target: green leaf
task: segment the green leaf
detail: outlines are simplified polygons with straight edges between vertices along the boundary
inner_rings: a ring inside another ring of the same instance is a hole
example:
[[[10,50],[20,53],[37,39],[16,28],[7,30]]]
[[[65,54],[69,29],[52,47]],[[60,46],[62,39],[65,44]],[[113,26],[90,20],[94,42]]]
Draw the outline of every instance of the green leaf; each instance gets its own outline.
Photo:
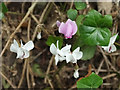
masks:
[[[81,60],[87,60],[91,59],[94,55],[95,54],[96,46],[84,46],[82,47],[81,48],[82,53],[83,51],[83,56]]]
[[[84,2],[75,2],[74,1],[75,7],[77,10],[82,10],[86,8],[86,3]]]
[[[69,19],[74,20],[76,19],[78,12],[77,14],[77,10],[71,9],[70,8],[67,12],[67,15]]]
[[[80,49],[83,53],[83,56],[81,60],[87,60],[91,59],[94,55],[95,54],[96,46],[92,46],[84,45],[86,44],[82,41],[81,37],[77,37],[79,38],[76,38],[76,40],[73,45],[72,50],[74,50],[78,47],[80,47]]]
[[[103,82],[102,78],[97,75],[94,73],[91,74],[91,75],[78,81],[77,82],[77,88],[92,88],[90,89],[94,88],[98,88]]]
[[[4,16],[4,15],[1,11],[0,14],[0,21]]]
[[[79,27],[82,23],[83,19],[84,19],[85,15],[79,15],[76,19],[76,23],[78,28],[77,32],[77,36],[78,34],[80,37]]]
[[[6,13],[8,10],[4,3],[2,2],[0,5],[0,11],[2,11],[2,13]]]
[[[108,45],[111,35],[111,33],[109,29],[107,28],[92,27],[83,25],[80,25],[79,31],[80,33],[81,39],[83,40],[86,45],[90,45],[94,46],[97,45],[104,46]]]
[[[61,37],[55,36],[57,37],[51,36],[49,36],[46,42],[46,43],[49,47],[53,42],[56,46],[57,39],[59,42],[59,49],[62,47],[63,43],[63,38]]]
[[[39,64],[33,64],[32,69],[32,70],[35,74],[36,75],[42,78],[46,77],[45,76],[45,75],[41,69],[40,68]]]
[[[10,84],[6,82],[4,78],[2,78],[2,84],[5,89],[9,88],[10,86]]]
[[[81,38],[79,37],[77,37],[73,45],[72,50],[74,50],[78,47],[80,47],[80,48],[85,45]]]
[[[111,15],[107,15],[103,16],[98,12],[95,10],[91,10],[91,12],[90,10],[86,16],[85,15],[85,19],[83,23],[83,24],[87,26],[97,27],[101,27],[101,28],[105,27],[108,28],[112,27],[112,16]]]

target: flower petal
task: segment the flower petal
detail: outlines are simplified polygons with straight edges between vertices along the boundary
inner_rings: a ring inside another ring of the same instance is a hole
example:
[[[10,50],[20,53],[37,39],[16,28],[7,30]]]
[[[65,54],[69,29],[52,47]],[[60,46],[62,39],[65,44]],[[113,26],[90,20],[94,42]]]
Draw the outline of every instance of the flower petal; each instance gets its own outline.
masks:
[[[67,30],[66,24],[62,22],[60,26],[59,27],[59,33],[66,34],[66,28]]]
[[[107,52],[109,52],[109,47],[111,46],[102,46],[103,49]]]
[[[74,74],[74,78],[78,78],[79,77],[79,73],[78,70],[79,69],[75,70]]]
[[[58,55],[59,54],[55,55],[55,65],[57,65],[59,61],[59,59]]]
[[[37,39],[41,39],[41,33],[40,31],[37,35]]]
[[[17,51],[17,57],[16,58],[24,59],[23,58],[24,53],[22,48],[19,48]]]
[[[67,54],[66,57],[66,62],[68,63],[74,61],[74,59],[71,53],[69,54]]]
[[[34,44],[33,41],[28,41],[22,48],[29,51],[33,49],[34,48]]]
[[[61,23],[59,23],[61,22],[57,20],[56,25],[57,23],[57,27],[59,27]]]
[[[72,54],[75,59],[77,59],[77,60],[82,58],[83,54],[83,52],[79,51],[80,49],[80,47],[79,47],[75,49]]]
[[[117,49],[115,45],[111,45],[111,49],[110,52],[115,52]]]
[[[29,51],[25,50],[24,49],[24,54],[23,58],[28,58],[29,56]]]
[[[17,51],[19,47],[19,46],[16,40],[14,38],[13,44],[11,44],[10,49],[11,52],[13,52],[17,53]]]
[[[72,28],[72,35],[74,35],[77,31],[77,26],[76,22],[71,20],[72,19],[68,19],[66,23],[67,24],[71,24]]]
[[[66,34],[64,34],[66,38],[72,38],[72,28],[71,24],[67,24],[66,29]]]
[[[71,45],[67,45],[60,50],[63,52],[64,56],[69,53],[70,53],[70,51]]]
[[[21,47],[23,47],[24,46],[22,42],[22,40],[20,40],[21,42]]]
[[[54,55],[58,54],[57,53],[57,49],[56,46],[52,43],[50,47],[50,52]]]
[[[112,43],[113,45],[118,35],[118,32],[117,34],[111,37],[110,40],[109,44],[111,45]]]

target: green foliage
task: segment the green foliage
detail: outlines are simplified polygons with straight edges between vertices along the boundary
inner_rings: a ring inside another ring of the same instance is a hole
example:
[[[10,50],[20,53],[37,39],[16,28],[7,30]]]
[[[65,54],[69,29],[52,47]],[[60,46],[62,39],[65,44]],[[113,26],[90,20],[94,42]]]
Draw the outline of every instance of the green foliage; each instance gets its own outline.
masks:
[[[87,60],[91,59],[94,55],[95,54],[96,46],[92,46],[86,45],[85,44],[79,36],[74,43],[73,46],[72,50],[76,49],[77,47],[81,47],[80,48],[83,53],[83,58],[82,56],[81,60]]]
[[[108,15],[103,16],[98,12],[95,10],[91,10],[85,17],[84,22],[83,20],[83,25],[81,25],[79,26],[79,30],[81,38],[84,42],[86,45],[90,45],[94,46],[97,45],[104,46],[108,45],[111,35],[111,33],[109,29],[107,28],[110,28],[112,25],[112,16]]]
[[[78,13],[77,10],[71,9],[70,8],[67,12],[67,15],[69,19],[74,20],[76,19]]]
[[[95,89],[93,88],[98,88],[103,82],[102,78],[97,75],[94,73],[91,74],[91,75],[78,81],[77,82],[77,88],[84,88],[82,89],[86,88]]]
[[[81,60],[87,60],[91,59],[94,55],[95,54],[96,46],[86,46],[88,45],[84,46],[81,48],[82,53],[83,51],[83,56]]]
[[[112,27],[112,16],[110,15],[106,15],[102,16],[99,12],[95,10],[91,10],[91,12],[90,10],[86,16],[85,15],[85,19],[83,23],[83,24],[87,26],[96,27],[105,28],[103,27],[108,28]]]
[[[51,36],[49,36],[46,42],[47,45],[49,46],[53,43],[56,45],[57,40],[59,40],[59,48],[61,48],[63,44],[63,38],[61,37],[55,36],[57,37]]]
[[[92,45],[93,46],[98,45],[103,46],[108,45],[111,35],[111,33],[109,29],[107,28],[92,27],[90,26],[81,25],[79,29],[80,31],[79,30],[81,37],[81,38],[84,42],[85,43],[88,45]]]
[[[2,2],[0,5],[0,21],[4,16],[4,15],[8,10],[4,3]]]
[[[78,10],[82,10],[86,8],[86,3],[84,2],[74,2],[75,8]]]
[[[5,89],[9,88],[10,86],[10,84],[6,82],[4,78],[2,78],[2,84]]]
[[[45,76],[45,75],[41,69],[40,70],[39,64],[33,64],[32,69],[32,70],[36,76],[38,76],[42,78],[46,77]]]
[[[80,35],[79,28],[79,27],[82,23],[83,19],[84,19],[85,15],[79,15],[78,17],[77,15],[76,22],[78,28],[77,33],[77,35]]]

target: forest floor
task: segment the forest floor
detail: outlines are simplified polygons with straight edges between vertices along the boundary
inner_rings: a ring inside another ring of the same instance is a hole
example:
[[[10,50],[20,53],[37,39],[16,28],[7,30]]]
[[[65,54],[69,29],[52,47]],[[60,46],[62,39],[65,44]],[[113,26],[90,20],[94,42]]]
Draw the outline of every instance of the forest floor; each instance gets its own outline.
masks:
[[[77,80],[79,80],[73,77],[74,70],[73,66],[75,65],[71,63],[66,64],[65,62],[61,62],[56,66],[54,62],[54,55],[51,54],[49,49],[50,47],[46,44],[47,38],[51,35],[55,36],[59,36],[58,29],[59,28],[55,25],[57,20],[64,21],[64,23],[67,19],[67,15],[66,14],[67,10],[71,8],[76,8],[72,4],[72,2],[41,2],[37,3],[25,2],[7,2],[5,3],[8,9],[8,11],[5,15],[5,17],[2,21],[2,33],[1,31],[2,37],[2,70],[1,74],[3,78],[2,79],[2,87],[5,88],[38,88],[48,90],[46,89],[55,88],[69,88],[76,87],[75,85]],[[94,72],[99,75],[103,80],[103,84],[98,88],[112,88],[110,89],[119,88],[120,86],[120,81],[119,83],[120,77],[120,49],[113,53],[109,54],[105,52],[97,47],[96,52],[93,58],[87,61],[78,60],[80,61],[78,61],[80,77],[84,77],[90,72]],[[79,12],[80,14],[87,13],[90,9],[94,9],[102,13],[102,14],[109,13],[112,15],[113,19],[113,26],[111,29],[112,32],[119,32],[120,28],[120,17],[118,11],[120,11],[120,9],[116,9],[115,5],[113,3],[111,9],[112,12],[107,12],[110,7],[105,6],[103,7],[98,4],[95,2],[91,2],[89,7]],[[30,40],[34,41],[35,47],[30,53],[30,57],[26,59],[20,60],[22,59],[16,59],[16,53],[11,52],[10,50],[10,46],[13,42],[14,38],[19,44],[21,39],[22,40],[24,44]],[[67,41],[65,39],[63,40],[71,45],[74,41],[74,36],[71,40]],[[42,37],[41,39],[37,39],[37,35],[40,31],[42,33]],[[106,10],[99,11],[105,7],[106,7]],[[117,31],[112,31],[113,29],[114,27]],[[119,41],[116,43],[120,43]]]

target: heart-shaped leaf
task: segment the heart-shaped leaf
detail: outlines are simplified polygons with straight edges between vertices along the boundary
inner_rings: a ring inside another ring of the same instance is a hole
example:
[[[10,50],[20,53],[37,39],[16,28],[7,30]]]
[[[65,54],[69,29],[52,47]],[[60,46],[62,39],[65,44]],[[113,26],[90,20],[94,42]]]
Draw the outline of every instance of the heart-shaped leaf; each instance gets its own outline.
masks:
[[[101,27],[101,28],[105,27],[108,28],[112,27],[112,16],[111,15],[107,15],[103,16],[98,12],[95,10],[91,10],[91,12],[90,10],[86,16],[85,15],[85,19],[83,23],[83,24],[87,26],[97,27]]]
[[[74,1],[75,7],[77,10],[82,10],[86,8],[86,3],[84,2],[75,2]]]
[[[87,60],[91,59],[94,55],[95,54],[96,46],[84,46],[80,48],[82,49],[81,50],[83,53],[83,58],[82,56],[81,60]]]
[[[67,15],[69,19],[74,20],[76,19],[78,12],[77,14],[77,10],[71,9],[70,8],[67,12]]]
[[[78,81],[77,83],[77,87],[78,89],[81,88],[92,88],[90,89],[94,88],[98,88],[103,82],[102,78],[100,77],[94,73],[91,74],[91,75]]]
[[[111,35],[111,33],[109,29],[107,28],[92,27],[83,25],[82,26],[81,24],[79,29],[81,38],[84,42],[86,45],[92,45],[93,46],[98,45],[103,46],[108,45]]]

